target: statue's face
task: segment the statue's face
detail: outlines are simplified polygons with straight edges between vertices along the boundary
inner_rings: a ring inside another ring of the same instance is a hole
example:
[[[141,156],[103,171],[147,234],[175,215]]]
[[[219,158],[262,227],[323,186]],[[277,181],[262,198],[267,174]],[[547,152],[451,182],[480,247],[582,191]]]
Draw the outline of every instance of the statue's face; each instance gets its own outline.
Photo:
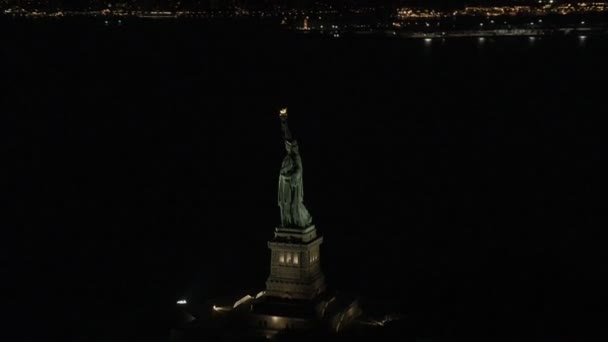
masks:
[[[288,154],[297,154],[297,144],[293,144],[293,145],[286,142],[285,145],[286,150]]]

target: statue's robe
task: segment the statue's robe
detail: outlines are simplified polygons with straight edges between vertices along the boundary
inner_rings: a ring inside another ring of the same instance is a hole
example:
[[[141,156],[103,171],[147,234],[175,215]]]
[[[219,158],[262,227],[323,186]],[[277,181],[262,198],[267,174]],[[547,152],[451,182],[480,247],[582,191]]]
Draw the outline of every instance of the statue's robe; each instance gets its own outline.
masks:
[[[298,149],[297,142],[293,141],[292,142],[286,141],[286,147],[288,152],[283,160],[279,177],[278,194],[278,203],[281,210],[281,221],[282,227],[301,228],[308,228],[312,223],[312,218],[303,203],[302,161]]]

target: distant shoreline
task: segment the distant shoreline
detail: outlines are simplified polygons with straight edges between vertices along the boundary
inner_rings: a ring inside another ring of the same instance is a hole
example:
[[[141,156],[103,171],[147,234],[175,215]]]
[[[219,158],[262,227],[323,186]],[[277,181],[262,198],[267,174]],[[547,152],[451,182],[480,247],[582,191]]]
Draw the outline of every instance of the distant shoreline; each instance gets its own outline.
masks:
[[[7,22],[49,21],[55,23],[64,22],[69,23],[73,21],[78,22],[85,20],[94,24],[98,22],[100,26],[119,26],[130,25],[137,22],[151,22],[158,20],[165,22],[185,22],[189,23],[198,22],[223,28],[249,28],[253,26],[261,27],[279,32],[289,32],[297,34],[335,38],[363,36],[388,37],[414,39],[473,38],[524,37],[580,37],[608,35],[608,21],[589,23],[582,26],[573,22],[552,23],[544,27],[531,27],[527,21],[491,28],[457,27],[431,26],[422,21],[415,26],[399,27],[393,23],[379,22],[371,25],[343,24],[339,25],[325,24],[325,29],[321,23],[303,27],[297,22],[284,23],[277,15],[256,16],[248,15],[237,15],[233,12],[201,12],[194,15],[185,15],[173,12],[125,12],[106,14],[95,12],[67,12],[49,13],[37,12],[32,14],[0,12],[0,20]]]

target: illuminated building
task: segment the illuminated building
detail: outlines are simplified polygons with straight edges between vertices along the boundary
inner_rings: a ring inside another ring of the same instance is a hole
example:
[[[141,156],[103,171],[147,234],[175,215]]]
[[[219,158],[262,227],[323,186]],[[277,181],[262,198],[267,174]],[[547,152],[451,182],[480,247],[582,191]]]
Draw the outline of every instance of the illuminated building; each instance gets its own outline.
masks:
[[[324,277],[321,271],[319,256],[322,237],[317,236],[316,228],[313,226],[303,231],[293,229],[277,228],[274,239],[267,244],[271,250],[271,268],[270,275],[267,281],[267,295],[288,298],[311,299],[325,290]]]

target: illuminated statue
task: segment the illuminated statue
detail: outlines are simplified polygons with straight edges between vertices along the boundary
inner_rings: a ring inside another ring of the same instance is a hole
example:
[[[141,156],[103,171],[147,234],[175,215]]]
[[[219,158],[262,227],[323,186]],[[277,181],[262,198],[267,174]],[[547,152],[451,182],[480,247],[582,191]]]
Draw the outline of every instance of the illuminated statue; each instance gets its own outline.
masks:
[[[292,136],[287,123],[287,109],[280,110],[280,117],[287,154],[283,160],[280,172],[278,188],[278,203],[281,213],[281,226],[285,228],[308,228],[312,223],[312,218],[303,203],[303,195],[302,164],[297,142]]]

